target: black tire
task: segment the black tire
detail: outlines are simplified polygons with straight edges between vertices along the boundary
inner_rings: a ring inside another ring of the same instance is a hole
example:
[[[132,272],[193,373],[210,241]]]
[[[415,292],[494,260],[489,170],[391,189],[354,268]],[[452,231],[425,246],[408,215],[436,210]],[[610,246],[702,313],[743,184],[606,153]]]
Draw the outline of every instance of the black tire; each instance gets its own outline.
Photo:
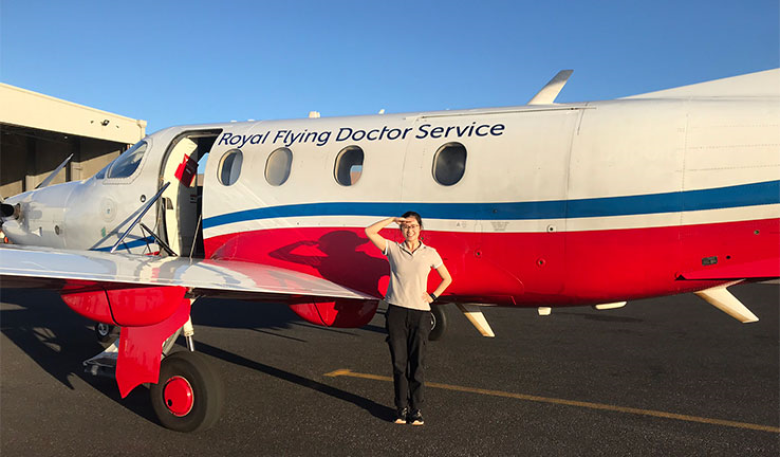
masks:
[[[111,325],[102,323],[96,323],[94,329],[97,340],[102,343],[106,343],[110,341],[114,338],[113,332],[115,327]]]
[[[447,330],[448,324],[446,309],[445,305],[433,305],[431,308],[431,313],[432,329],[429,335],[429,341],[437,341],[443,338]]]
[[[181,432],[191,432],[204,430],[210,427],[219,419],[224,401],[224,387],[221,380],[203,355],[193,352],[183,351],[174,353],[164,359],[161,364],[159,383],[151,385],[150,392],[152,405],[160,422],[164,427]],[[180,394],[189,392],[189,398]]]

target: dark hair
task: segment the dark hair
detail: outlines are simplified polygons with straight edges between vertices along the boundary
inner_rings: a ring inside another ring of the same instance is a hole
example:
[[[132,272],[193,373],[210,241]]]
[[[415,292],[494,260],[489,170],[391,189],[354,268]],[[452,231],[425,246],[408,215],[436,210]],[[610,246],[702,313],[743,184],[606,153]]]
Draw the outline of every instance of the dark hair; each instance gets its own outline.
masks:
[[[404,218],[414,217],[417,221],[420,226],[421,230],[423,227],[423,223],[420,215],[417,213],[413,211],[407,211],[401,216]]]

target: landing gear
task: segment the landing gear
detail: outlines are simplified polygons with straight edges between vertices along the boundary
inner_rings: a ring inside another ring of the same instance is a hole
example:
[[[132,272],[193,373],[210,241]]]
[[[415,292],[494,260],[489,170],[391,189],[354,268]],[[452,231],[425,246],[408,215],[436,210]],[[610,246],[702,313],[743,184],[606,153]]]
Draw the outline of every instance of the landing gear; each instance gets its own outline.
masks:
[[[111,325],[103,323],[96,323],[94,328],[97,340],[101,343],[106,343],[110,341],[114,338],[113,332],[115,327]]]
[[[162,425],[170,429],[181,432],[192,432],[206,429],[213,425],[220,416],[224,400],[224,387],[220,378],[201,354],[187,351],[173,353],[161,362],[159,383],[151,385],[150,392],[153,408]]]
[[[448,323],[445,305],[435,305],[431,307],[431,311],[430,315],[431,317],[432,329],[429,335],[429,341],[435,341],[440,340],[444,335],[447,329]]]

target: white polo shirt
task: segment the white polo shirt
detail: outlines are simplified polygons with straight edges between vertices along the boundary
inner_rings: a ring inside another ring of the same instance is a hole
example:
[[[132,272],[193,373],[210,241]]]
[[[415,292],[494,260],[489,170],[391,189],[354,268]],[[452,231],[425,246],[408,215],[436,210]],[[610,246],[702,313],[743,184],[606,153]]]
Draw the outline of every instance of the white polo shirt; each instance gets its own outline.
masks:
[[[430,311],[430,307],[427,301],[423,299],[423,294],[427,292],[427,279],[431,269],[439,268],[443,262],[436,249],[427,246],[420,242],[420,246],[412,253],[405,244],[387,240],[384,253],[388,258],[391,270],[390,281],[385,300],[390,304],[401,307],[425,311]]]

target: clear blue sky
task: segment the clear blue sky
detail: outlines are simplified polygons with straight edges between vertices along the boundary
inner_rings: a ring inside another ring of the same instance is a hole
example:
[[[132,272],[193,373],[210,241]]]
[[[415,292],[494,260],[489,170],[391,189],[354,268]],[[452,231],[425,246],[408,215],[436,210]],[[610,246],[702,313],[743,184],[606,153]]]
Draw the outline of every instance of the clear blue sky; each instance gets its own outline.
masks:
[[[780,63],[780,17],[778,0],[576,1],[353,1],[266,2],[262,1],[77,1],[0,0],[0,81],[97,108],[148,121],[150,132],[172,125],[237,120],[305,117],[310,110],[319,110],[323,116],[449,109],[525,104],[558,70],[572,68],[575,72],[559,98],[560,102],[607,99],[779,67]]]

